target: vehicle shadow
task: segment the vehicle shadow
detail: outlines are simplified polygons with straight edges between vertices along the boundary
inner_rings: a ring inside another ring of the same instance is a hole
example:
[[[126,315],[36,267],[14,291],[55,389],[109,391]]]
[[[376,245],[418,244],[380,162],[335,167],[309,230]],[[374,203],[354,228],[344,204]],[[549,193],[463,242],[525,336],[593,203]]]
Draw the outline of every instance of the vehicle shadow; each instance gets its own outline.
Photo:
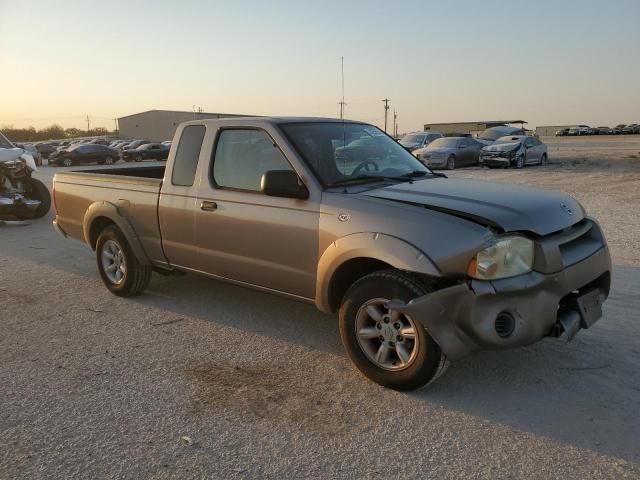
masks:
[[[617,266],[614,273],[615,282],[611,296],[605,307],[604,318],[589,330],[583,331],[569,344],[550,338],[532,346],[515,350],[478,352],[453,364],[445,375],[428,388],[407,395],[422,402],[458,411],[527,432],[640,464],[638,441],[640,437],[640,418],[635,410],[640,403],[640,347],[635,339],[640,338],[640,327],[636,312],[640,310],[640,293],[637,286],[640,273],[639,267]],[[179,316],[190,316],[335,355],[346,356],[339,338],[336,319],[319,312],[312,306],[208,279],[188,276],[176,278],[155,278],[148,294],[131,301],[172,312]]]
[[[557,340],[548,339],[530,347],[500,352],[478,352],[453,364],[445,375],[427,389],[405,395],[419,402],[461,412],[522,431],[640,464],[640,417],[636,411],[640,403],[640,324],[637,313],[640,309],[640,266],[615,266],[611,297],[605,305],[604,318],[587,331],[582,331],[569,345]],[[345,356],[334,318],[319,312],[310,305],[192,275],[181,277],[165,277],[154,275],[149,289],[140,297],[123,300],[167,312],[178,317],[189,317],[233,328],[337,356]],[[17,236],[5,245],[4,253],[24,257],[30,261],[90,278],[97,286],[101,283],[96,272],[92,252],[79,242],[71,242],[51,236],[49,221],[34,223],[27,246],[19,233],[25,230],[11,225],[2,228],[2,235]],[[64,255],[51,255],[52,242],[65,242]],[[380,388],[380,395],[387,395],[386,391]]]

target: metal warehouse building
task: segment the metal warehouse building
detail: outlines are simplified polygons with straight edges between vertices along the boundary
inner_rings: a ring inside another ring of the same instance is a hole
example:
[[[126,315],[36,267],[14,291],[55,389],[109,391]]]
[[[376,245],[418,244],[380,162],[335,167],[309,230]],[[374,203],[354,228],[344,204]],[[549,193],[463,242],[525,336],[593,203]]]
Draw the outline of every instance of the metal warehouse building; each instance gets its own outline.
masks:
[[[574,127],[576,125],[561,125],[557,126],[540,126],[536,127],[536,136],[554,136],[556,131],[568,128]]]
[[[509,124],[520,124],[524,129],[524,126],[527,122],[523,120],[492,120],[490,121],[466,122],[436,123],[426,124],[424,126],[424,130],[438,132],[444,134],[452,134],[456,133],[467,134],[478,134],[491,127]]]
[[[163,141],[172,139],[178,125],[183,122],[200,119],[210,119],[232,117],[246,117],[246,115],[217,113],[195,112],[163,110],[151,110],[118,118],[119,137],[124,138]]]

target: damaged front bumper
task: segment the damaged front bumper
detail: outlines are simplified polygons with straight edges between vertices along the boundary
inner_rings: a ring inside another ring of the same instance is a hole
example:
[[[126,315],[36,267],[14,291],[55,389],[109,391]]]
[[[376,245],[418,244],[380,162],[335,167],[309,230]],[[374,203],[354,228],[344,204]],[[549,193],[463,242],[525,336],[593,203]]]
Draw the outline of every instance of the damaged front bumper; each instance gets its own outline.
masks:
[[[38,200],[30,199],[20,194],[10,194],[12,195],[0,196],[0,218],[35,218],[38,208],[42,203]]]
[[[611,264],[608,248],[605,244],[601,249],[585,259],[556,273],[544,274],[533,271],[521,276],[493,281],[473,280],[437,291],[415,299],[408,303],[393,301],[387,306],[392,310],[396,310],[420,321],[448,357],[453,361],[479,349],[506,349],[532,344],[547,336],[559,336],[564,333],[570,340],[580,328],[589,328],[601,315],[601,304],[609,295]]]

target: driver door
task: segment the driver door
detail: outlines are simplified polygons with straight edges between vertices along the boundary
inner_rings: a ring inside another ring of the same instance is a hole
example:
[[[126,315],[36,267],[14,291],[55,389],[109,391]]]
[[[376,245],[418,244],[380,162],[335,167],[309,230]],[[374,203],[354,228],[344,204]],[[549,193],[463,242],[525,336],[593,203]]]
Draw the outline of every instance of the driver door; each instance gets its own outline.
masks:
[[[273,139],[266,131],[256,128],[226,128],[218,131],[208,181],[203,179],[198,190],[196,202],[198,209],[195,214],[196,245],[199,253],[198,268],[205,272],[233,280],[310,299],[315,297],[315,289],[319,232],[319,201],[267,196],[260,191],[260,181],[263,174],[270,170],[292,170],[293,168]]]

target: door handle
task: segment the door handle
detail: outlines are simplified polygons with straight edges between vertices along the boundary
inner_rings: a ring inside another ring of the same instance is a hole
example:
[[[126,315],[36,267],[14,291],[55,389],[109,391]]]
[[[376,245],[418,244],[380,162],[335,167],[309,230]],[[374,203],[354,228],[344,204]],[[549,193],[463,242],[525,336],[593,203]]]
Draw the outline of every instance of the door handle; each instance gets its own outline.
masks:
[[[200,206],[201,210],[206,211],[215,211],[217,208],[217,203],[213,201],[202,201]]]

